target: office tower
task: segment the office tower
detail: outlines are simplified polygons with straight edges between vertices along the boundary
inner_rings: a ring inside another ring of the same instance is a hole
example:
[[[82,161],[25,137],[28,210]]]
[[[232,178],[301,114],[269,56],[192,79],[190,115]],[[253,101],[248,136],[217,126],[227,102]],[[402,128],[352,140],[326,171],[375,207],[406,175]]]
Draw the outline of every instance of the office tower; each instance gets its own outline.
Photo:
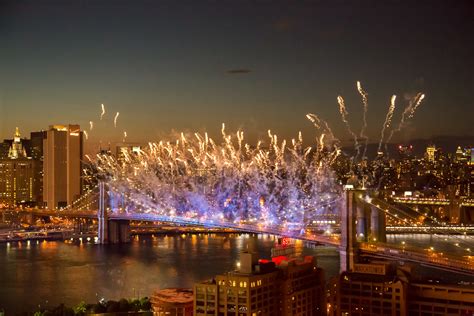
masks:
[[[21,139],[19,130],[17,127],[16,129],[13,140],[8,150],[8,156],[0,160],[0,203],[11,206],[24,205],[30,205],[35,204],[34,193],[35,188],[34,179],[34,170],[36,166],[36,162],[29,157],[27,155]]]
[[[81,182],[82,167],[83,145],[82,133],[79,125],[53,125],[47,130],[43,144],[44,161],[43,164],[43,194],[46,207],[50,209],[56,209],[69,205],[80,196],[82,187]]]
[[[43,198],[43,159],[44,161],[43,152],[43,141],[46,136],[46,132],[42,131],[37,132],[30,132],[30,138],[29,149],[31,158],[35,161],[34,175],[33,179],[34,183],[34,190],[33,194],[37,205],[42,206],[44,205]]]
[[[430,161],[431,163],[435,162],[437,150],[437,148],[433,145],[426,147],[426,159],[427,159],[429,163]]]
[[[173,288],[156,291],[152,294],[150,298],[153,313],[157,316],[193,316],[193,292],[191,289]]]

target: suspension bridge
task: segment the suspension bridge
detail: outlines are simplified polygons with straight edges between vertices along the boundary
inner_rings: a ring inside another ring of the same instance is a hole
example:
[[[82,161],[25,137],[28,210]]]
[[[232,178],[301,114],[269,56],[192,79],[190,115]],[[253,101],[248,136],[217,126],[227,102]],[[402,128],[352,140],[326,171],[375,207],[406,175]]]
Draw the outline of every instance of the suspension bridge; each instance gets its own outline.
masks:
[[[333,214],[334,208],[338,209],[337,222],[340,230],[339,234],[327,234],[313,231],[314,221],[310,210],[305,215],[305,223],[288,223],[271,225],[267,223],[256,222],[251,219],[229,220],[225,218],[210,218],[191,212],[191,216],[178,216],[172,211],[155,210],[126,194],[121,193],[117,203],[117,194],[110,183],[100,182],[97,187],[85,194],[66,208],[58,210],[36,210],[31,212],[41,216],[60,216],[72,218],[85,218],[96,219],[98,223],[98,243],[117,243],[130,241],[130,221],[160,222],[214,228],[227,228],[239,231],[258,234],[262,233],[294,238],[308,242],[338,247],[341,257],[341,270],[350,270],[358,258],[367,257],[381,258],[403,262],[414,262],[431,267],[453,272],[472,275],[474,271],[474,257],[470,256],[472,237],[463,238],[463,233],[456,230],[440,232],[450,238],[459,239],[466,252],[465,256],[438,253],[432,249],[424,249],[406,245],[397,245],[386,242],[386,234],[387,220],[397,221],[401,227],[413,225],[417,216],[406,213],[406,208],[401,208],[396,204],[376,196],[375,192],[358,190],[349,190],[342,192],[340,196],[333,196],[326,205],[332,210],[328,213]],[[432,232],[436,233],[442,225],[436,218],[432,218]],[[321,212],[317,214],[321,219]]]

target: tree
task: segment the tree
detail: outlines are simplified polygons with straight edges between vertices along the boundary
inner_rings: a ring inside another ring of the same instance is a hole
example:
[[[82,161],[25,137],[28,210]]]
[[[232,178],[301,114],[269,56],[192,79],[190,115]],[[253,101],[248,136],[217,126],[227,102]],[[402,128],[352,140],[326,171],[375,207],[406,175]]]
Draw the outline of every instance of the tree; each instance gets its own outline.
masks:
[[[83,301],[82,300],[74,309],[75,316],[76,315],[81,316],[85,315],[85,314],[87,310],[87,306],[85,302]]]

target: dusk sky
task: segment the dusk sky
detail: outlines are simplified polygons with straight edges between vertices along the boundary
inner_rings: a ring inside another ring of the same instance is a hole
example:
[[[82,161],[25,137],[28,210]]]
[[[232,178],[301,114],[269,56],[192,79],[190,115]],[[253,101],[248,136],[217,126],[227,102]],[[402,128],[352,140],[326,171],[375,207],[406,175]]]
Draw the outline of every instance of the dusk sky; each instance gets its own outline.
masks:
[[[368,132],[372,141],[377,142],[391,95],[397,94],[397,111],[392,124],[397,124],[407,98],[420,91],[427,95],[407,129],[393,137],[398,141],[436,135],[473,136],[474,102],[474,1],[257,1],[143,0],[125,1],[116,0],[50,1],[0,1],[0,138],[10,138],[16,125],[25,133],[59,123],[78,123],[88,131],[91,119],[96,127],[90,133],[92,141],[120,140],[125,129],[131,142],[155,140],[173,130],[206,131],[217,137],[222,122],[226,122],[230,130],[244,127],[250,140],[265,136],[267,128],[289,139],[301,129],[308,139],[317,135],[305,115],[311,111],[328,121],[338,137],[344,140],[350,138],[340,119],[336,98],[339,94],[345,98],[351,124],[358,132],[362,119],[362,104],[356,89],[356,81],[360,80],[369,97]],[[104,103],[107,112],[103,122],[99,121],[100,103]],[[117,128],[113,127],[113,116],[120,111]]]

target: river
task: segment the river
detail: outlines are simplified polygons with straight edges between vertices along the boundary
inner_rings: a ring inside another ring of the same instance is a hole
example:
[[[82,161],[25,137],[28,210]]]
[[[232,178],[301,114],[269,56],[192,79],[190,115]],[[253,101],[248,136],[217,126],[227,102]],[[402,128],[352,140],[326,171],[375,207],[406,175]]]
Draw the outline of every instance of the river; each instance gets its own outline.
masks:
[[[81,301],[92,302],[102,298],[109,299],[129,298],[149,295],[156,289],[170,287],[192,287],[195,282],[211,278],[217,274],[234,269],[241,251],[245,249],[249,239],[254,239],[260,258],[268,258],[272,247],[275,243],[275,237],[266,235],[252,236],[245,234],[186,234],[182,235],[136,237],[130,244],[112,245],[97,245],[90,243],[52,241],[0,243],[0,309],[5,309],[7,315],[25,311],[33,311],[40,305],[57,305],[61,303],[73,306]],[[338,274],[339,267],[339,256],[336,249],[327,247],[305,248],[302,242],[296,242],[296,249],[300,253],[317,256],[318,265],[325,270],[326,280]],[[389,235],[388,240],[396,243],[403,242],[425,246],[433,244],[433,239],[426,235]],[[435,247],[458,250],[453,240],[446,240],[435,237]]]

